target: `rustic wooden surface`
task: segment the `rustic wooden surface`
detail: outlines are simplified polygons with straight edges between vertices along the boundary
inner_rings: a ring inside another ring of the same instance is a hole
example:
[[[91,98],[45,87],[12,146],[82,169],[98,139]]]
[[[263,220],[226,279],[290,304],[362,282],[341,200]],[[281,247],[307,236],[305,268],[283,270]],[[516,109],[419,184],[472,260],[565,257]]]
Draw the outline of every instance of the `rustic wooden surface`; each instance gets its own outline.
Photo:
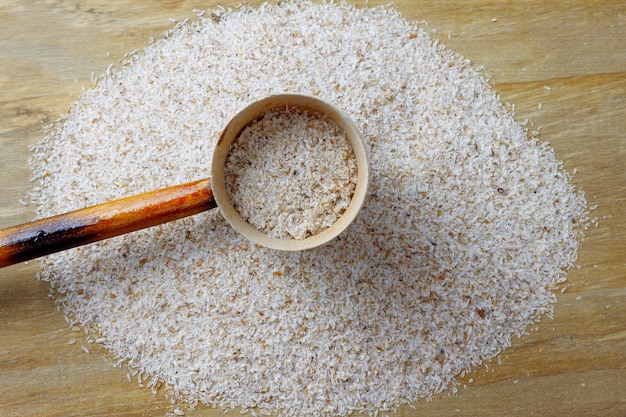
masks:
[[[574,182],[585,190],[590,205],[599,205],[592,215],[600,217],[599,227],[590,229],[581,247],[578,267],[569,274],[567,291],[559,295],[553,320],[544,317],[537,330],[518,340],[501,357],[501,364],[494,363],[465,377],[458,394],[415,404],[416,410],[405,406],[397,413],[402,416],[494,415],[499,416],[626,416],[626,5],[623,0],[587,1],[564,1],[444,0],[439,2],[398,0],[394,4],[409,19],[426,21],[436,38],[485,69],[503,100],[516,104],[518,119],[529,119],[542,128],[541,138],[551,143],[569,171],[577,170]],[[2,0],[0,8],[0,228],[31,220],[33,209],[19,203],[29,188],[28,147],[42,138],[42,125],[54,121],[80,94],[82,87],[91,87],[91,73],[102,74],[110,63],[119,61],[126,52],[145,47],[150,36],[157,38],[173,24],[167,19],[193,17],[192,10],[211,7],[212,1],[57,0],[40,1]],[[62,315],[48,296],[48,285],[36,280],[37,262],[0,269],[0,416],[162,416],[173,411],[166,398],[127,381],[126,370],[112,367],[106,352],[94,348],[91,354],[82,353],[80,341],[71,346],[66,342],[77,335],[67,328]],[[199,409],[186,415],[205,416],[219,415],[222,411]],[[239,2],[223,1],[223,5],[235,5]]]

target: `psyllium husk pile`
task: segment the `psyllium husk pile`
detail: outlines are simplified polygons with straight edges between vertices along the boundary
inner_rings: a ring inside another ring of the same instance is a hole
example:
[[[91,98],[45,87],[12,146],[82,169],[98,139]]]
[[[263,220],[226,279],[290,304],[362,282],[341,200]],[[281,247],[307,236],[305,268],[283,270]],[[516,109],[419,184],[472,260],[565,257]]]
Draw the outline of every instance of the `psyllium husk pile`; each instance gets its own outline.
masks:
[[[146,388],[165,391],[175,401],[282,415],[346,415],[355,410],[385,410],[455,389],[455,378],[499,354],[543,315],[551,315],[556,290],[576,260],[581,225],[587,218],[586,201],[548,145],[542,144],[501,104],[483,76],[469,62],[431,39],[422,29],[390,8],[355,8],[348,5],[283,2],[275,6],[200,13],[198,20],[178,25],[165,36],[98,79],[34,150],[32,165],[38,183],[32,197],[43,217],[133,194],[207,177],[214,144],[231,117],[251,102],[276,93],[293,92],[318,96],[344,110],[362,131],[370,151],[371,189],[359,217],[338,239],[310,251],[285,253],[255,246],[231,229],[217,210],[45,258],[41,277],[50,284],[71,325],[86,329],[88,342],[102,345]]]
[[[303,239],[321,232],[334,224],[347,208],[356,188],[357,176],[357,167],[355,155],[349,140],[335,123],[323,117],[293,108],[269,111],[256,120],[247,125],[231,145],[225,165],[226,188],[231,202],[242,218],[260,231],[271,237],[283,239]]]

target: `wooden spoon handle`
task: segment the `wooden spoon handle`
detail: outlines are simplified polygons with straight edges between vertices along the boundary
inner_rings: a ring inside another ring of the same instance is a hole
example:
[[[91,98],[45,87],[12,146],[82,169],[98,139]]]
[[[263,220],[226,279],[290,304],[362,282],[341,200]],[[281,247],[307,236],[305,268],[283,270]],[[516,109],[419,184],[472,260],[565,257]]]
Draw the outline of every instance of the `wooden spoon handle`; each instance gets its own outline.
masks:
[[[168,222],[202,212],[216,207],[210,180],[205,179],[121,199],[9,228],[0,231],[0,268],[49,254]]]

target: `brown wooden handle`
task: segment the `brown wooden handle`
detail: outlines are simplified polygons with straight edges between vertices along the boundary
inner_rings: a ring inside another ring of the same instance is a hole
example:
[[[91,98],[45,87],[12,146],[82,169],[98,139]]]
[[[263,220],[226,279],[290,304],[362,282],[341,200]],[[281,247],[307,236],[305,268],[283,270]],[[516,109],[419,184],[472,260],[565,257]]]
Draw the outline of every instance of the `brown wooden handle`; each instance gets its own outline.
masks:
[[[168,222],[202,212],[216,207],[209,178],[121,199],[9,228],[0,231],[0,268],[53,253]]]

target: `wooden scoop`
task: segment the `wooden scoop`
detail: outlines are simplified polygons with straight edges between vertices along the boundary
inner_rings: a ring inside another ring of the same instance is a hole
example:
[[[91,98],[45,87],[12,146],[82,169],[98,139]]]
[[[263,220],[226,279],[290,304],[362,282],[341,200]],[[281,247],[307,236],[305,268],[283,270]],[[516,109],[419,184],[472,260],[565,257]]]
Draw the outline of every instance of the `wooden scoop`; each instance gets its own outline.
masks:
[[[75,247],[146,228],[192,215],[217,207],[209,179],[205,179],[121,199],[9,228],[0,231],[0,267],[6,266]]]
[[[345,115],[329,104],[316,98],[291,94],[285,94],[269,97],[251,104],[235,116],[229,123],[220,137],[213,156],[211,169],[213,184],[209,178],[121,199],[9,228],[0,231],[0,268],[13,264],[175,220],[202,212],[219,206],[224,216],[233,227],[253,242],[274,249],[291,251],[309,249],[327,242],[345,230],[358,213],[365,199],[369,177],[367,154],[361,135],[354,125]],[[224,166],[230,145],[247,124],[269,110],[280,108],[284,109],[287,105],[322,114],[332,120],[343,130],[353,146],[357,163],[357,185],[350,204],[345,212],[333,225],[316,235],[300,240],[291,240],[271,238],[255,229],[241,218],[230,202],[225,185]]]

